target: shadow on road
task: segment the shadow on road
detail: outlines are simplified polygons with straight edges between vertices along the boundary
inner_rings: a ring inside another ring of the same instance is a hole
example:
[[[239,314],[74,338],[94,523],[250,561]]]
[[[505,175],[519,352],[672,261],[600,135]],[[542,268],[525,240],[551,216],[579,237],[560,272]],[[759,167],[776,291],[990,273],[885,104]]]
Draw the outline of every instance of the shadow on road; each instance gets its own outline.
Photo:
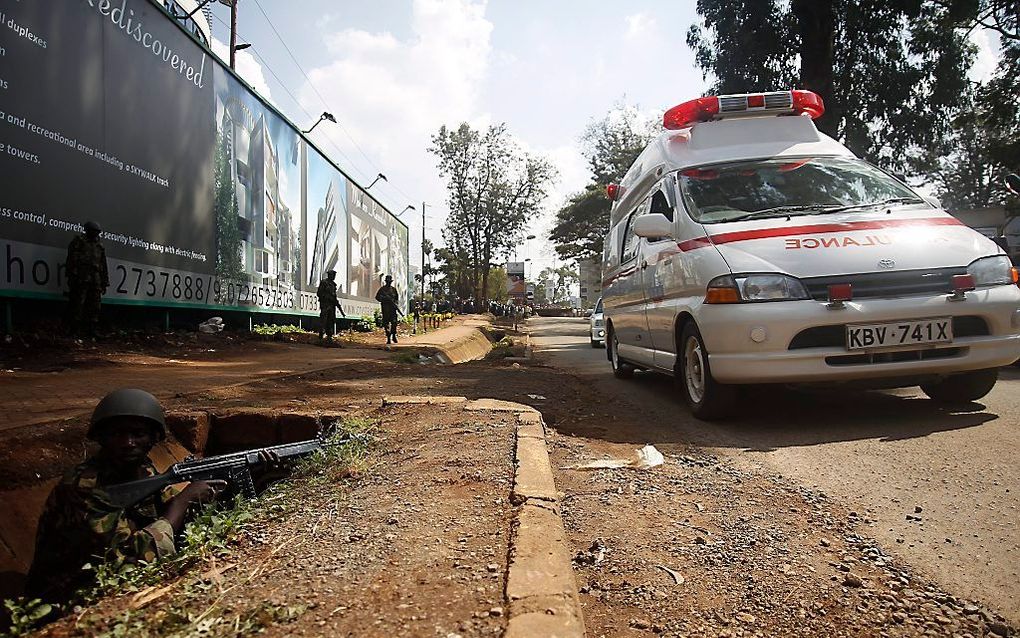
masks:
[[[999,417],[978,403],[949,406],[929,400],[915,390],[867,391],[852,389],[811,389],[780,386],[757,386],[741,392],[735,416],[728,420],[712,423],[699,421],[690,414],[672,378],[660,374],[638,373],[629,382],[613,379],[603,350],[590,349],[586,336],[587,322],[575,319],[544,322],[531,333],[542,341],[539,350],[543,359],[564,372],[575,374],[591,385],[599,398],[589,417],[555,424],[558,430],[566,434],[637,444],[652,443],[687,443],[700,446],[737,448],[754,451],[868,439],[884,442],[924,437],[934,433],[975,427]],[[1020,368],[1004,368],[1000,377],[1005,381],[1020,379]]]

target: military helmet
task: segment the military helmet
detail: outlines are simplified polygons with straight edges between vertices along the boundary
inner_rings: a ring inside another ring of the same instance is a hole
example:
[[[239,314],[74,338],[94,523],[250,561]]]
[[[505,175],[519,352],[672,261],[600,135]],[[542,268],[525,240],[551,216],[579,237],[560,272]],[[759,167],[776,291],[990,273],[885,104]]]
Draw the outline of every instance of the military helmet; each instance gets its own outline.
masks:
[[[84,230],[87,232],[91,231],[98,234],[102,231],[98,223],[90,220],[84,223]]]
[[[92,415],[89,429],[86,437],[95,441],[99,430],[99,426],[106,420],[117,417],[135,417],[147,420],[154,426],[157,432],[157,440],[166,439],[166,425],[164,411],[158,400],[151,394],[143,390],[126,388],[116,390],[106,395],[95,408]]]

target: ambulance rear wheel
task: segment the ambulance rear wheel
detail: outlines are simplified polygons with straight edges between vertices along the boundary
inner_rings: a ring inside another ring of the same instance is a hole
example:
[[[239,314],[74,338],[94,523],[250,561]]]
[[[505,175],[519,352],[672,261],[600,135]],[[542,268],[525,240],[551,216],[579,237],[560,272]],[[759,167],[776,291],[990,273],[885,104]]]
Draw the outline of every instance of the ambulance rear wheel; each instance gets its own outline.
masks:
[[[606,340],[609,358],[615,378],[622,379],[628,379],[632,378],[635,370],[633,366],[621,360],[619,356],[618,347],[618,341],[614,330],[610,329]]]
[[[953,375],[934,383],[921,385],[921,389],[927,396],[936,401],[947,403],[963,403],[975,401],[987,395],[995,385],[998,375],[998,368],[993,368]]]
[[[680,342],[680,354],[675,371],[675,376],[685,399],[692,413],[696,418],[708,421],[721,419],[731,415],[736,403],[736,392],[734,387],[716,382],[712,376],[707,349],[696,325],[691,321],[682,330]]]

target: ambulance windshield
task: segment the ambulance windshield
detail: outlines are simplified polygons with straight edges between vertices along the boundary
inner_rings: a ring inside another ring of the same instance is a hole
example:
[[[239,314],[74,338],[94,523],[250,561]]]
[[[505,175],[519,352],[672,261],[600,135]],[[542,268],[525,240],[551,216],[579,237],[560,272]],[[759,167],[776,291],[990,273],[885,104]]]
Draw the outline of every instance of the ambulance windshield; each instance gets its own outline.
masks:
[[[925,204],[916,193],[872,165],[857,159],[837,157],[813,157],[809,158],[782,158],[732,163],[679,171],[678,178],[685,203],[693,219],[702,223],[712,223],[860,210],[895,204]]]

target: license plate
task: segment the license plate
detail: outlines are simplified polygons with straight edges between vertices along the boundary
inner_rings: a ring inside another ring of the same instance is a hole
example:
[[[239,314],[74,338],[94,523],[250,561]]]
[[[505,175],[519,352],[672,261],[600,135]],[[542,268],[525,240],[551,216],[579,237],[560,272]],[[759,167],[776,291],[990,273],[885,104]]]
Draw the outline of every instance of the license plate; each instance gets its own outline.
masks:
[[[875,324],[851,325],[846,327],[846,341],[848,350],[858,350],[898,346],[952,342],[952,318],[934,318],[936,319],[916,320]]]

